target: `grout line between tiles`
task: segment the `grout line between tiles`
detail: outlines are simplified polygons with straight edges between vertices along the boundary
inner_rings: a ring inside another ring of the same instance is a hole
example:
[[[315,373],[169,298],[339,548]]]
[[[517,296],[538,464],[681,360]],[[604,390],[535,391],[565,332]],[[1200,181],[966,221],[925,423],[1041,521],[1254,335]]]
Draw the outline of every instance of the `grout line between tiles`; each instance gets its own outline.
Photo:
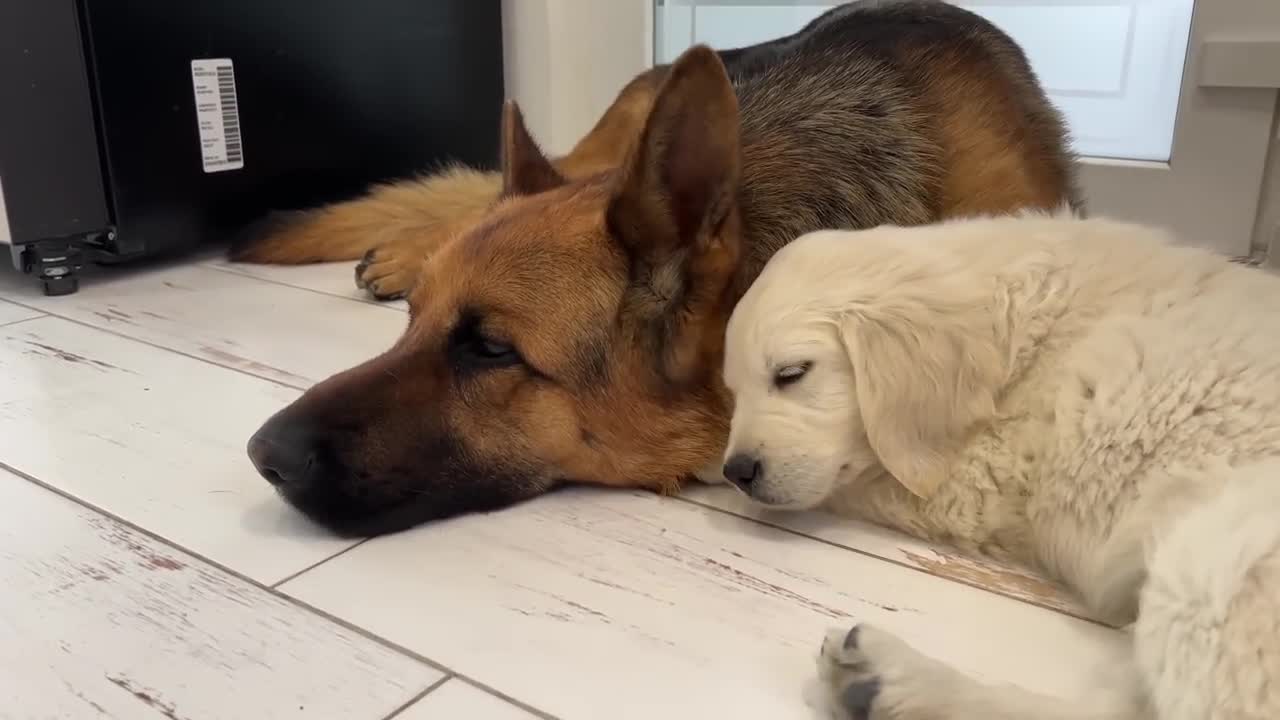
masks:
[[[531,706],[493,688],[478,682],[471,678],[463,675],[458,675],[456,679],[470,685],[476,689],[498,698],[529,713],[534,716],[546,720],[560,720],[555,716]]]
[[[938,579],[963,585],[994,595],[1103,627],[1109,629],[1117,629],[1112,626],[1087,616],[1072,613],[1056,607],[1034,602],[997,591],[979,584],[959,579],[938,575],[921,568],[894,558],[888,557],[796,530],[758,518],[743,515],[714,505],[689,498],[676,495],[672,499],[722,514],[741,519],[778,530],[794,536],[805,538],[822,544],[884,562]]]
[[[338,552],[324,558],[269,585],[270,588],[277,589],[281,586],[343,555],[368,542],[373,538],[364,538]]]
[[[23,318],[6,322],[0,323],[0,327],[7,327],[47,317],[49,316],[41,311],[40,315]],[[35,310],[32,308],[9,301],[5,301],[29,310]]]
[[[170,548],[182,553],[293,606],[358,635],[396,653],[417,661],[437,671],[466,682],[476,688],[498,697],[544,720],[561,720],[555,716],[540,710],[455,670],[420,653],[310,604],[278,588],[257,580],[137,524],[119,515],[55,486],[0,460],[0,468],[73,503],[98,514]]]
[[[15,301],[9,301],[26,309],[44,313],[42,317],[18,321],[25,322],[29,320],[54,318],[93,330],[101,332],[200,362],[204,364],[223,369],[304,393],[308,388],[288,383],[272,377],[261,375],[236,367],[222,364],[198,355],[127,334],[55,312],[44,311],[39,308]]]
[[[406,710],[415,705],[424,698],[431,693],[456,677],[449,673],[445,673],[442,677],[411,698],[406,702],[381,719],[382,720],[391,720],[402,715]]]
[[[270,284],[334,298],[346,300],[401,313],[407,313],[404,308],[390,305],[385,302],[340,294],[294,284],[241,271],[229,266],[212,263],[205,263],[199,267],[219,272],[235,275],[239,277],[251,279]]]

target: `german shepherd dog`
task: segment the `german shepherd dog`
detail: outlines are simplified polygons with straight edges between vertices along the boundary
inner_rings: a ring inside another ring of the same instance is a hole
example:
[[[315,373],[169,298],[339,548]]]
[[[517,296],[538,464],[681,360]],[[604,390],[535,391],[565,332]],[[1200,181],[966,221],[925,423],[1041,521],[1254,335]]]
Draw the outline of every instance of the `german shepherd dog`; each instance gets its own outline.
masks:
[[[380,188],[359,200],[268,220],[234,257],[247,262],[298,263],[362,258],[357,276],[379,296],[405,293],[410,309],[408,329],[387,352],[320,383],[268,420],[248,442],[253,465],[297,509],[341,535],[374,535],[457,514],[501,508],[572,482],[673,492],[689,478],[717,481],[732,405],[720,378],[724,330],[732,308],[774,252],[806,231],[922,224],[957,216],[1080,206],[1064,122],[1048,101],[1019,46],[1007,35],[976,14],[934,0],[866,0],[834,8],[792,36],[719,54],[701,45],[635,79],[570,155],[549,161],[530,136],[514,103],[505,107],[500,173],[459,169]]]

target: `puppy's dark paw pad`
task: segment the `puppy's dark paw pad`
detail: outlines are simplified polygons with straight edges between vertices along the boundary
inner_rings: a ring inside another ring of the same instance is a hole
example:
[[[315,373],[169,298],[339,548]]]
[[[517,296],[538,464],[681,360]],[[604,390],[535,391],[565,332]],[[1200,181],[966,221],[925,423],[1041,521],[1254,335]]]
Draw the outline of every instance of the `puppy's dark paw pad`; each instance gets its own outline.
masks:
[[[831,629],[824,639],[821,654],[822,659],[832,667],[845,669],[860,670],[865,669],[866,658],[864,654],[860,651],[864,632],[863,626],[859,623],[846,631],[838,629]]]
[[[878,677],[873,677],[867,680],[850,684],[840,693],[840,700],[849,717],[859,720],[869,720],[874,702],[880,692],[881,682]]]
[[[861,625],[855,625],[849,630],[844,639],[842,645],[845,650],[856,649],[858,646],[858,641]]]
[[[819,662],[819,676],[828,689],[833,716],[842,720],[872,720],[875,701],[880,696],[884,682],[881,674],[864,647],[868,642],[875,644],[881,633],[875,628],[859,624],[847,629],[831,627],[825,636]]]
[[[968,717],[968,713],[954,712],[955,689],[964,687],[966,682],[972,683],[952,669],[921,654],[895,635],[872,624],[863,623],[851,629],[834,627],[826,634],[819,664],[819,675],[827,690],[828,707],[833,717],[842,720],[937,720],[941,718]]]

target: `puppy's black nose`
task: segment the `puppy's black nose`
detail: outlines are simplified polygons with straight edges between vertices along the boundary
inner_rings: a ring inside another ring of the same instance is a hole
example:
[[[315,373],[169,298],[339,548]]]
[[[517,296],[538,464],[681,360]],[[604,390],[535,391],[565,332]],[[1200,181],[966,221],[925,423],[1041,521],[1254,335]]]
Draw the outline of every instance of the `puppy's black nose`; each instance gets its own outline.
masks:
[[[319,473],[319,440],[317,434],[307,425],[294,422],[283,422],[272,418],[248,441],[247,452],[252,463],[263,478],[281,490],[297,492],[309,489],[314,484]]]
[[[722,469],[725,478],[746,491],[762,474],[762,464],[754,455],[739,453],[730,457]]]

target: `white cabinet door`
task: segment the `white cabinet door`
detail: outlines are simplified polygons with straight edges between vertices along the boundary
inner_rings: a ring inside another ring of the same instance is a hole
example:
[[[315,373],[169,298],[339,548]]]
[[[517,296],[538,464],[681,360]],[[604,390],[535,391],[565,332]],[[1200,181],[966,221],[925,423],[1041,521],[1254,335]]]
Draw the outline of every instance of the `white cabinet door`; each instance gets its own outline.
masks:
[[[1021,43],[1052,100],[1066,114],[1082,164],[1082,182],[1091,213],[1117,216],[1168,226],[1191,241],[1234,255],[1248,254],[1256,220],[1268,150],[1273,140],[1280,72],[1280,0],[959,0],[955,4],[981,13]],[[654,60],[666,63],[695,42],[728,47],[758,42],[792,32],[839,2],[816,0],[654,0]]]
[[[568,152],[592,127],[627,82],[654,63],[650,24],[654,16],[654,0],[502,0],[506,94],[519,102],[528,126],[544,150],[555,155]]]

